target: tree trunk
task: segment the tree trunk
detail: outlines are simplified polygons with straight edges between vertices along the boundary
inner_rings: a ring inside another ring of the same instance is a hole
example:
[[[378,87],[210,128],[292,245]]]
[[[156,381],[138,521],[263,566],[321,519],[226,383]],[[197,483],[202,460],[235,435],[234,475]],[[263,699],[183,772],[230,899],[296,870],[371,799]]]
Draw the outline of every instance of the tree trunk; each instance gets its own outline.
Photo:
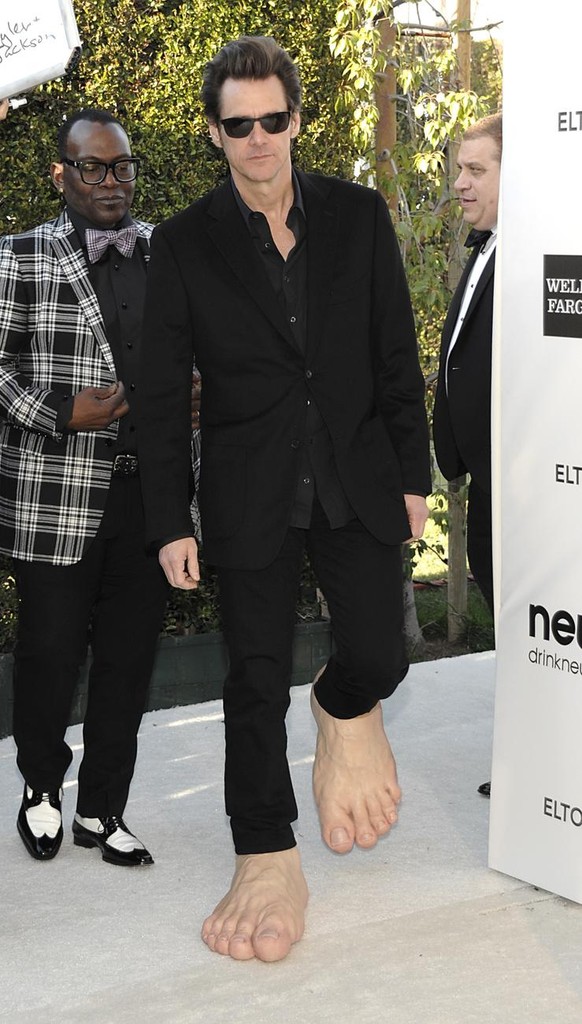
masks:
[[[465,476],[449,483],[448,498],[448,638],[451,643],[461,639],[466,627],[467,603],[466,532],[466,517],[464,495]],[[462,27],[458,34],[457,46],[458,72],[458,84],[461,89],[470,90],[470,76],[471,38],[470,34],[471,6],[470,0],[457,0],[457,18]],[[461,258],[458,235],[454,230],[454,222],[460,215],[452,212],[450,219],[452,244],[449,254],[449,285],[452,291],[456,288],[461,272]],[[453,183],[457,175],[456,159],[458,146],[450,146],[448,160],[449,184],[450,194],[454,193]]]
[[[466,628],[467,602],[466,532],[465,491],[466,477],[461,477],[456,480],[450,481],[448,489],[448,640],[453,643],[461,640]]]
[[[404,631],[408,650],[410,654],[423,652],[425,647],[425,641],[418,620],[414,596],[414,588],[412,578],[405,578],[403,582],[404,610]]]
[[[387,18],[381,18],[377,23],[381,39],[380,50],[388,58],[385,70],[377,75],[376,93],[375,97],[378,110],[378,121],[376,126],[375,147],[377,182],[377,188],[388,202],[393,211],[397,211],[397,198],[395,194],[389,195],[386,186],[387,180],[393,176],[391,156],[397,137],[396,102],[397,85],[394,61],[390,60],[396,39],[396,30],[392,22]]]

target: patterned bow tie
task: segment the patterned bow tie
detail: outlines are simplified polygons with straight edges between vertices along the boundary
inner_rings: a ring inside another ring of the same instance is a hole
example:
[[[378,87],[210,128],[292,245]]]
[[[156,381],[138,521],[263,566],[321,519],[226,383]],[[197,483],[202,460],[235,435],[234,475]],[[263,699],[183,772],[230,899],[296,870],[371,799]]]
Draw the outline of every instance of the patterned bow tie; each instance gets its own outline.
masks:
[[[472,229],[469,233],[465,242],[465,246],[472,248],[476,246],[484,246],[492,234],[492,230],[482,230]]]
[[[134,252],[137,236],[137,226],[133,224],[118,230],[103,230],[87,228],[85,232],[85,239],[89,261],[95,264],[103,255],[109,246],[113,246],[125,257],[130,258]]]

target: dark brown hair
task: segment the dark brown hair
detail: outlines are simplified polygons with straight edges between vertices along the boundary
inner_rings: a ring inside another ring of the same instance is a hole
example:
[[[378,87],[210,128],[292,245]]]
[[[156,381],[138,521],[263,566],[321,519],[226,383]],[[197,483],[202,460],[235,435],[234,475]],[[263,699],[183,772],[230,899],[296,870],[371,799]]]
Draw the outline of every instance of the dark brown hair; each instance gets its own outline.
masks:
[[[298,70],[286,51],[279,46],[273,38],[264,36],[242,36],[224,46],[213,59],[206,64],[203,71],[203,83],[201,95],[207,120],[213,124],[218,123],[220,115],[220,95],[222,86],[227,79],[248,79],[263,80],[276,75],[281,82],[285,91],[288,108],[291,112],[299,111],[301,104],[301,87]]]

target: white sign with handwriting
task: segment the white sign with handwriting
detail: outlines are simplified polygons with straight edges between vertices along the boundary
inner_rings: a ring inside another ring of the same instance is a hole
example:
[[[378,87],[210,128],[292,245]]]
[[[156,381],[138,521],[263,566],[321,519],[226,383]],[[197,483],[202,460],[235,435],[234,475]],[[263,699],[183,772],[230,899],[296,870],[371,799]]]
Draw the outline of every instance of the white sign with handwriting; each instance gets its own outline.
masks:
[[[14,96],[41,83],[61,76],[80,43],[71,0],[0,0],[0,98]]]

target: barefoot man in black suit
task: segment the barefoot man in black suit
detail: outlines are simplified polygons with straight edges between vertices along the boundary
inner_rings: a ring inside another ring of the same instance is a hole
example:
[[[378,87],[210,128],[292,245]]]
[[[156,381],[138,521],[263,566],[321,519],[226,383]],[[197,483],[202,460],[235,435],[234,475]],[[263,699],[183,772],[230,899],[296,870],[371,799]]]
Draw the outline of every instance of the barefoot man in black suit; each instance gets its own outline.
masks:
[[[307,890],[292,826],[297,814],[286,755],[285,715],[288,709],[294,612],[303,553],[307,550],[330,608],[337,650],[313,687],[313,710],[318,728],[314,788],[324,842],[336,853],[374,846],[396,821],[400,794],[395,763],[383,726],[380,700],[391,695],[408,670],[403,638],[401,542],[421,536],[427,515],[425,496],[431,488],[423,388],[406,280],[386,205],[378,192],[346,182],[293,169],[290,147],[300,128],[300,86],[296,66],[271,38],[245,37],[225,46],[205,68],[203,98],[212,140],[228,160],[230,179],[155,231],[147,305],[143,486],[150,540],[158,543],[161,563],[172,585],[188,589],[198,580],[197,550],[188,516],[190,369],[194,360],[202,375],[200,502],[205,559],[217,566],[230,666],[224,694],[226,741],[226,800],[238,860],[229,892],[203,925],[203,939],[213,951],[239,959],[281,960],[303,933]]]

